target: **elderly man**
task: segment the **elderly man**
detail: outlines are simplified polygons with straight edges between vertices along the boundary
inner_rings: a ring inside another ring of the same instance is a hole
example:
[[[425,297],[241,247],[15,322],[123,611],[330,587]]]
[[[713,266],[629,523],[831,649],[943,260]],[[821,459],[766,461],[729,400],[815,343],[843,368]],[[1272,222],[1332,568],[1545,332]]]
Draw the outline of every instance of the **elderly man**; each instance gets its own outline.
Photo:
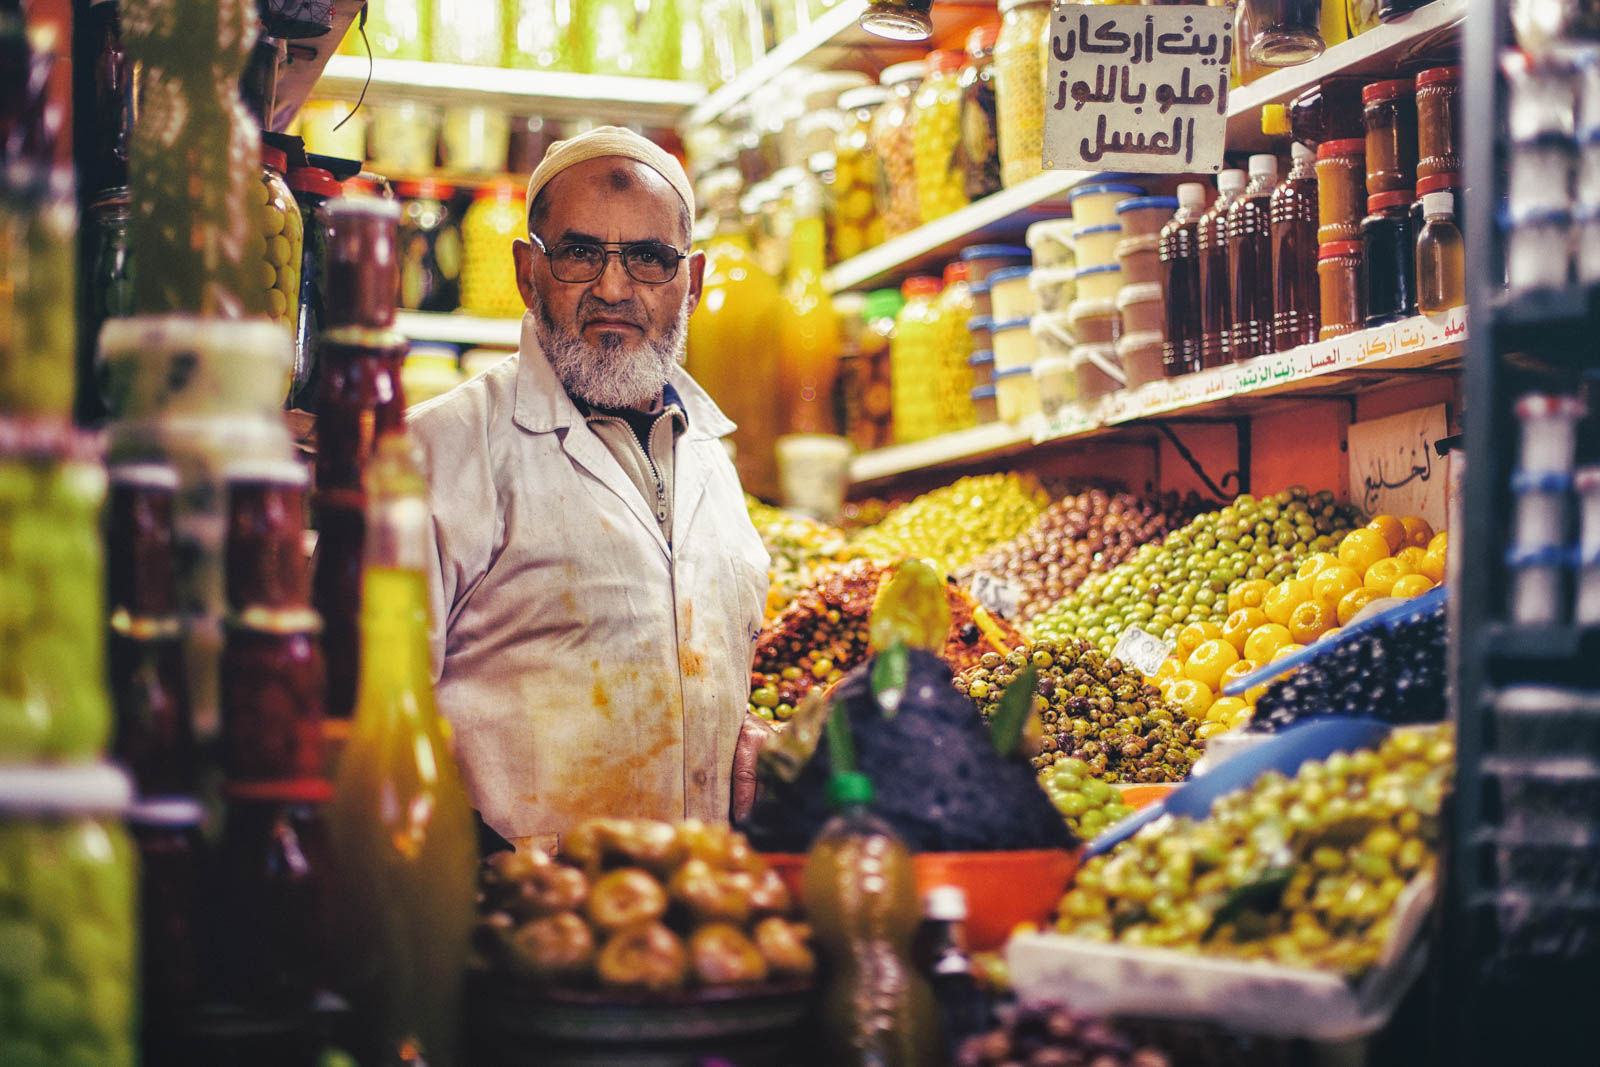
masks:
[[[745,721],[749,671],[767,592],[767,554],[746,513],[739,481],[721,441],[734,427],[681,367],[687,320],[700,298],[705,256],[690,249],[694,193],[679,163],[657,146],[625,129],[605,127],[552,146],[528,183],[529,239],[512,245],[517,281],[525,306],[519,353],[411,414],[410,427],[427,454],[437,560],[431,575],[434,668],[438,705],[454,726],[459,759],[484,822],[509,840],[549,846],[576,822],[594,815],[727,820],[737,752],[742,786],[751,791],[760,721]]]

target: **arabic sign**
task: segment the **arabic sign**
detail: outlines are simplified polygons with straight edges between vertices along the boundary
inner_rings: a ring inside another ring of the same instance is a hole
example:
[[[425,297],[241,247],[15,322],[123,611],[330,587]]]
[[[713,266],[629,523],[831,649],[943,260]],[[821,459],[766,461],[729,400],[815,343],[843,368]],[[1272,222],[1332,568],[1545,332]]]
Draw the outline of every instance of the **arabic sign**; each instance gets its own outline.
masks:
[[[1120,170],[1137,173],[1179,173],[1221,170],[1225,139],[1234,7],[1204,6],[1110,6],[1057,3],[1054,7],[1046,88],[1044,167],[1058,169]]]
[[[1351,492],[1357,504],[1370,514],[1419,515],[1436,529],[1444,528],[1447,517],[1445,461],[1434,453],[1434,442],[1448,435],[1446,407],[1441,404],[1350,425],[1348,436]]]

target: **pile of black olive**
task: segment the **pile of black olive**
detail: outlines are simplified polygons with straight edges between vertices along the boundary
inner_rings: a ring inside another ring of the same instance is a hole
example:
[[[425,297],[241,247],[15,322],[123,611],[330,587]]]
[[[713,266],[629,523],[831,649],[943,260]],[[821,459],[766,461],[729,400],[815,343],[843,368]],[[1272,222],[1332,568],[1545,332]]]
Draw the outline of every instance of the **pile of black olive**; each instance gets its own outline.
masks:
[[[1027,1065],[1031,1067],[1171,1067],[1171,1057],[1155,1048],[1137,1046],[1128,1036],[1102,1021],[1076,1016],[1064,1007],[1040,1005],[1017,1008],[997,1030],[969,1038],[960,1046],[955,1061],[958,1067],[984,1067],[988,1065]]]

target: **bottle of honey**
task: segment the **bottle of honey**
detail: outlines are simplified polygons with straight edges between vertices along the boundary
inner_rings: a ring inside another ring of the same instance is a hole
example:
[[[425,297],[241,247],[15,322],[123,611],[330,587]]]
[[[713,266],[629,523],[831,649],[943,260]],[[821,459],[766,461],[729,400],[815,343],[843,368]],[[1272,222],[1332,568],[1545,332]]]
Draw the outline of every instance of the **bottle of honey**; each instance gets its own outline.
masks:
[[[1272,242],[1270,224],[1270,202],[1277,183],[1277,157],[1270,154],[1256,154],[1249,158],[1250,182],[1240,197],[1229,205],[1226,222],[1231,305],[1229,356],[1235,362],[1270,352],[1273,316]]]
[[[1270,351],[1281,351],[1317,341],[1320,328],[1320,294],[1318,276],[1318,186],[1314,168],[1315,154],[1308,146],[1296,142],[1292,147],[1292,167],[1285,180],[1274,191],[1269,205],[1273,268],[1273,325]]]
[[[1212,368],[1228,362],[1231,337],[1232,298],[1226,223],[1228,210],[1246,187],[1246,173],[1239,170],[1224,170],[1217,177],[1219,196],[1202,217],[1198,226],[1197,242],[1200,264],[1201,368]]]

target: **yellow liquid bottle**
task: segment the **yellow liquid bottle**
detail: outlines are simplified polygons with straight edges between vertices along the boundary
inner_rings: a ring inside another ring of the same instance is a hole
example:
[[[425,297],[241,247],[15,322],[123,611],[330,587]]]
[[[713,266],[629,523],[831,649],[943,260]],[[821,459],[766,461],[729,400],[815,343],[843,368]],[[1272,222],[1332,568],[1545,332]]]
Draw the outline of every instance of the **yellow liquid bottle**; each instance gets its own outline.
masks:
[[[838,431],[832,407],[833,386],[837,375],[840,343],[837,318],[822,280],[826,242],[819,187],[808,181],[796,188],[796,220],[790,243],[790,278],[784,294],[791,312],[783,326],[782,394],[787,414],[786,427],[791,433],[832,434]]]
[[[1416,256],[1418,279],[1418,310],[1426,314],[1460,306],[1465,303],[1464,258],[1463,237],[1453,218],[1453,194],[1446,191],[1425,194],[1423,198],[1424,225],[1419,235]]]
[[[362,611],[362,658],[353,730],[339,763],[329,826],[334,853],[337,910],[345,971],[344,985],[375,1063],[421,1063],[441,1067],[455,1063],[460,980],[467,960],[474,908],[477,849],[471,806],[433,699],[428,638],[428,593],[423,569],[428,516],[425,485],[404,432],[381,437],[367,474],[368,508]]]

